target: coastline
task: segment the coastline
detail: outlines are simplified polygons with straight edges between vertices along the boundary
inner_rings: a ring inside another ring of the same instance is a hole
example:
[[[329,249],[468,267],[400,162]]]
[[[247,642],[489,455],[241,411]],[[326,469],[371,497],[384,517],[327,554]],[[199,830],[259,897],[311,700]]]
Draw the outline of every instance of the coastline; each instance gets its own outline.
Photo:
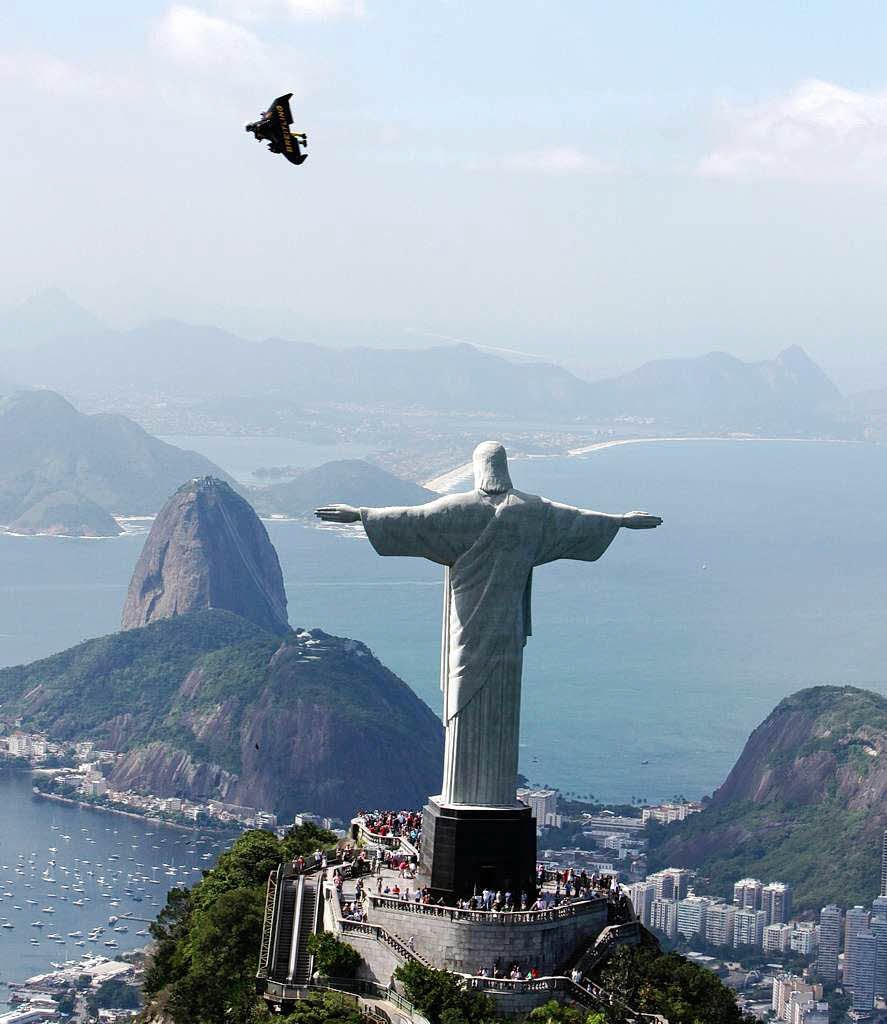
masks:
[[[669,436],[645,437],[613,439],[561,451],[542,454],[517,454],[508,458],[510,462],[532,459],[543,459],[587,456],[601,450],[628,445],[688,442],[720,441],[725,442],[751,442],[862,445],[872,443],[867,441],[832,438],[819,438],[740,435],[731,436],[715,435]],[[471,481],[473,474],[473,467],[471,462],[461,464],[422,483],[422,486],[441,495],[452,493],[461,485]]]
[[[32,787],[32,794],[37,797],[86,809],[90,809],[118,815],[142,821],[151,821],[173,828],[188,832],[197,832],[227,835],[229,831],[209,826],[188,825],[133,811],[128,811],[79,800],[57,794],[44,792],[36,787]]]

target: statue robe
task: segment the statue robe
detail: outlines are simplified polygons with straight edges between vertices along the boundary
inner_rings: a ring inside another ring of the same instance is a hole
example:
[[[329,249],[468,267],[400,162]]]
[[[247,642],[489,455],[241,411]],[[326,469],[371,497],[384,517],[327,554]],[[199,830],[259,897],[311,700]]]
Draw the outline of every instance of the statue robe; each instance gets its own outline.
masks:
[[[533,567],[562,558],[591,561],[601,557],[619,529],[621,517],[580,509],[512,489],[492,495],[480,490],[446,496],[420,506],[360,509],[368,538],[379,555],[420,556],[446,566],[440,684],[444,694],[445,756],[441,803],[483,806],[511,806],[515,804],[523,648],[531,631],[531,584]]]

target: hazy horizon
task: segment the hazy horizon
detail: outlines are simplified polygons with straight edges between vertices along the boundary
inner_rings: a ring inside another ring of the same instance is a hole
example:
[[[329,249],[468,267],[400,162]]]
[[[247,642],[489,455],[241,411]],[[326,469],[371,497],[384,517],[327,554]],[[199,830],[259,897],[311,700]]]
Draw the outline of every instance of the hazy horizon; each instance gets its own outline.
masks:
[[[746,361],[770,358],[790,344],[801,344],[845,392],[887,384],[882,324],[887,308],[877,258],[887,225],[887,91],[882,58],[887,12],[871,4],[812,4],[796,11],[755,2],[736,9],[585,3],[462,6],[442,0],[419,7],[368,0],[200,0],[192,5],[136,0],[124,7],[102,0],[34,5],[10,0],[0,15],[0,118],[9,144],[0,156],[0,174],[8,199],[0,306],[11,306],[43,287],[60,288],[115,328],[166,318],[210,324],[253,339],[271,335],[322,343],[422,347],[451,339],[542,356],[591,378],[621,372],[650,359],[725,350]],[[292,90],[297,125],[309,132],[308,163],[296,169],[256,144],[242,129],[277,94]]]

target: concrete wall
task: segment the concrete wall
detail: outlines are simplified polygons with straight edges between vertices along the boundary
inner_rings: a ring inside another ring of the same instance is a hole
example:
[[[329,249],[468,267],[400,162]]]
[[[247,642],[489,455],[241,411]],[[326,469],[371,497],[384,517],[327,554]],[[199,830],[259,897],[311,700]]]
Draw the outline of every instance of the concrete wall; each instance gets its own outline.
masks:
[[[424,912],[420,905],[405,903],[405,909],[395,909],[382,905],[373,905],[368,917],[370,923],[377,924],[406,943],[413,937],[416,951],[437,967],[457,972],[473,974],[481,967],[490,968],[498,961],[503,968],[516,961],[524,971],[533,967],[542,975],[553,974],[580,946],[585,945],[600,933],[607,923],[606,903],[602,902],[583,914],[530,923],[518,923],[509,915],[483,915],[483,920],[471,920]]]

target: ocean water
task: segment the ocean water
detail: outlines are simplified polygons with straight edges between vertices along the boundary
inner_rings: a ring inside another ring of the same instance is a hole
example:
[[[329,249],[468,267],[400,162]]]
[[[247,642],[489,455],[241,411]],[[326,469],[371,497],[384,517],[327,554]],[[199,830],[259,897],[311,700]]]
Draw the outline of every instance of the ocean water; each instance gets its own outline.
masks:
[[[207,435],[200,436],[170,435],[159,438],[171,444],[200,452],[225,470],[238,482],[249,485],[261,485],[272,481],[254,477],[254,470],[260,467],[265,468],[291,466],[308,469],[329,461],[363,457],[369,450],[368,446],[350,443],[317,444],[286,437],[234,437]]]
[[[213,864],[224,843],[216,837],[34,797],[29,774],[0,777],[0,926],[8,922],[13,928],[0,927],[0,986],[52,970],[51,964],[80,959],[83,954],[99,954],[114,958],[117,953],[143,947],[149,939],[139,934],[164,904],[168,889],[179,882],[192,886],[201,876],[201,870]],[[105,929],[96,942],[88,941],[88,933],[99,925]],[[118,916],[117,925],[127,931],[115,932],[108,918]],[[104,946],[105,941],[117,942],[117,948]],[[50,934],[59,935],[62,941],[49,938]],[[6,1000],[0,988],[0,1002]]]
[[[612,447],[584,457],[516,460],[511,468],[516,487],[610,513],[641,508],[665,517],[658,531],[623,531],[597,563],[559,562],[534,574],[534,634],[526,648],[522,710],[522,769],[534,782],[610,800],[702,796],[722,782],[752,728],[788,693],[817,683],[849,683],[887,692],[887,541],[884,530],[887,489],[887,448],[825,443],[690,441]],[[272,520],[267,525],[283,566],[292,624],[360,638],[439,713],[438,672],[442,570],[421,560],[377,557],[361,533]],[[101,541],[0,537],[0,665],[32,660],[115,628],[142,535]],[[227,469],[225,445],[215,438],[212,457]],[[257,442],[252,465],[276,464]],[[199,437],[181,441],[200,450]]]

